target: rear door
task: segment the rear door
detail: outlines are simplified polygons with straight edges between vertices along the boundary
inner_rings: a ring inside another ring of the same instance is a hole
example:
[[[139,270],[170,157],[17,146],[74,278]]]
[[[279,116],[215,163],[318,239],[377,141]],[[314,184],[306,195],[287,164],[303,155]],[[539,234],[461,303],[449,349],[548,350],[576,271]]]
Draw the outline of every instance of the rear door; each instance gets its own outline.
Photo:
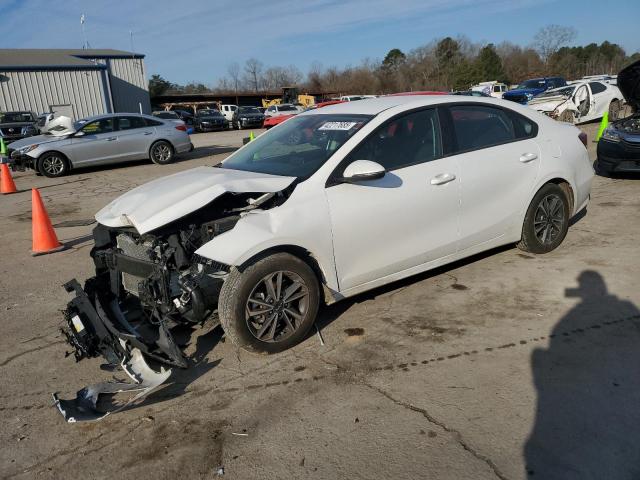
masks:
[[[117,160],[119,154],[117,146],[118,139],[114,117],[106,117],[88,123],[81,128],[82,136],[73,136],[70,143],[65,149],[63,153],[67,154],[74,166],[109,163]]]
[[[388,121],[371,134],[345,159],[334,173],[334,177],[340,177],[347,166],[355,160],[371,160],[380,164],[388,171],[382,179],[351,184],[327,182],[326,193],[330,211],[336,268],[341,291],[367,284],[455,253],[457,247],[458,233],[459,193],[458,166],[455,157],[443,157],[440,126],[437,110],[432,108],[413,112]]]
[[[154,138],[155,128],[147,125],[147,123],[142,116],[117,116],[118,126],[118,142],[119,160],[124,161],[148,158],[148,154],[151,143]]]
[[[591,120],[602,117],[606,111],[608,111],[610,102],[612,99],[611,90],[607,88],[607,86],[600,82],[594,81],[588,83],[591,95],[590,108],[588,114],[583,117],[583,121]]]
[[[481,103],[452,105],[448,107],[449,118],[455,137],[455,149],[459,170],[461,197],[459,250],[464,250],[501,237],[520,220],[521,211],[529,200],[539,170],[541,150],[534,138],[537,134],[537,125],[527,118],[509,109]]]

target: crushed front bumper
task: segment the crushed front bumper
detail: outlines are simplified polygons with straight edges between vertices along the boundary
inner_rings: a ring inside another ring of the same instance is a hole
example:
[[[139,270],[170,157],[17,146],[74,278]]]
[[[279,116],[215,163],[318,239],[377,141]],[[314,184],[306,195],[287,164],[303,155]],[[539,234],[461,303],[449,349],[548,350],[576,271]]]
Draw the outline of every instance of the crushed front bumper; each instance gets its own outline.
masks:
[[[98,295],[85,285],[86,292],[75,279],[63,285],[68,292],[75,293],[75,297],[69,302],[65,315],[67,326],[62,330],[69,344],[73,347],[76,360],[102,356],[108,361],[106,367],[110,370],[120,367],[135,383],[127,383],[118,381],[101,383],[81,389],[74,400],[59,399],[57,392],[53,394],[55,404],[67,422],[99,420],[109,414],[122,409],[156,389],[169,378],[172,370],[161,368],[160,372],[155,371],[146,363],[145,356],[153,358],[157,356],[128,323],[123,315],[113,315],[114,310],[109,308],[110,316],[103,306]],[[97,410],[98,397],[102,394],[111,394],[134,391],[139,392],[127,401],[107,410]],[[162,333],[165,329],[160,325],[157,343],[165,342],[175,347],[169,332]]]

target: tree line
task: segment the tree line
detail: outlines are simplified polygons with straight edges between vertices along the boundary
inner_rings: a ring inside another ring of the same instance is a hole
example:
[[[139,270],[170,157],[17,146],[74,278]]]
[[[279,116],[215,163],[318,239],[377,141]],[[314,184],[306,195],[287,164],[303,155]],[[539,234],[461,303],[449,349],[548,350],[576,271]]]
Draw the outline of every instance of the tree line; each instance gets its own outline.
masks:
[[[295,65],[284,66],[266,66],[255,58],[248,59],[242,66],[235,62],[228,65],[226,74],[213,85],[191,82],[185,85],[174,84],[157,75],[153,75],[148,83],[151,97],[169,93],[207,93],[226,94],[276,91],[285,86],[297,86],[304,91],[350,94],[381,94],[405,91],[428,90],[450,91],[464,90],[481,81],[498,80],[512,85],[525,79],[543,76],[562,76],[569,79],[598,74],[615,74],[626,64],[640,59],[640,51],[629,56],[621,46],[607,41],[580,46],[568,47],[577,34],[574,28],[548,24],[536,34],[532,44],[525,47],[506,41],[496,45],[475,43],[463,36],[436,39],[406,53],[396,48],[391,49],[382,60],[363,59],[359,65],[340,68],[334,66],[326,67],[315,61],[305,76]]]

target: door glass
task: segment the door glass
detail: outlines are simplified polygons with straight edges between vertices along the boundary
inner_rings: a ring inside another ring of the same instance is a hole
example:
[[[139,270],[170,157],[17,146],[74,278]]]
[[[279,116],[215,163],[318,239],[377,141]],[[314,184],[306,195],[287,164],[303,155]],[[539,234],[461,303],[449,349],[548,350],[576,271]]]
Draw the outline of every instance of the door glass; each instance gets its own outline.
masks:
[[[393,170],[436,159],[442,156],[442,145],[437,112],[434,108],[416,112],[394,119],[380,127],[360,144],[349,157],[349,161],[362,160],[370,160],[378,163],[388,170]]]
[[[602,92],[606,90],[606,88],[602,83],[598,82],[590,82],[589,85],[591,89],[592,94],[597,94]]]
[[[118,117],[119,130],[128,130],[140,128],[145,128],[146,124],[145,120],[141,117]]]
[[[479,105],[461,105],[450,107],[457,143],[457,152],[484,148],[512,141],[516,138],[512,121],[508,113],[502,109]]]
[[[114,132],[114,121],[113,116],[109,118],[104,118],[87,124],[81,129],[85,134],[90,135],[94,135],[103,133]]]

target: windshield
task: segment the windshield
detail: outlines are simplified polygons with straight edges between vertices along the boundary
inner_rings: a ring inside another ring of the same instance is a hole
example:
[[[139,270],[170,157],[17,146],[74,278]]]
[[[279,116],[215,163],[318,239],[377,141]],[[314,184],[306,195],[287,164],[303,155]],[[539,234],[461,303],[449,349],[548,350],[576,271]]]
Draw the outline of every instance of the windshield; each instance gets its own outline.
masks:
[[[570,96],[572,95],[575,88],[575,86],[566,86],[568,87],[563,87],[550,90],[538,96],[541,97],[548,97],[558,95],[566,96]]]
[[[258,137],[222,163],[220,168],[225,168],[285,176],[292,176],[302,179],[308,178],[319,168],[355,133],[373,117],[365,115],[328,115],[317,114],[298,116],[291,118],[276,128]]]
[[[521,83],[518,87],[518,89],[531,89],[535,88],[535,89],[539,88],[544,89],[545,87],[545,80],[543,79],[535,79],[533,80],[528,80]]]
[[[250,114],[248,113],[255,114],[260,114],[261,112],[255,107],[240,107],[239,109],[239,113],[246,114]]]
[[[277,107],[279,111],[297,111],[296,107],[292,105],[281,105]]]
[[[28,122],[32,122],[36,120],[30,112],[10,112],[6,113],[0,113],[0,123],[11,123]]]
[[[179,118],[178,113],[166,111],[168,112],[164,112],[154,113],[154,116],[165,119],[177,119]]]
[[[198,116],[203,117],[207,117],[222,116],[222,115],[219,111],[215,110],[204,110],[198,112]]]

